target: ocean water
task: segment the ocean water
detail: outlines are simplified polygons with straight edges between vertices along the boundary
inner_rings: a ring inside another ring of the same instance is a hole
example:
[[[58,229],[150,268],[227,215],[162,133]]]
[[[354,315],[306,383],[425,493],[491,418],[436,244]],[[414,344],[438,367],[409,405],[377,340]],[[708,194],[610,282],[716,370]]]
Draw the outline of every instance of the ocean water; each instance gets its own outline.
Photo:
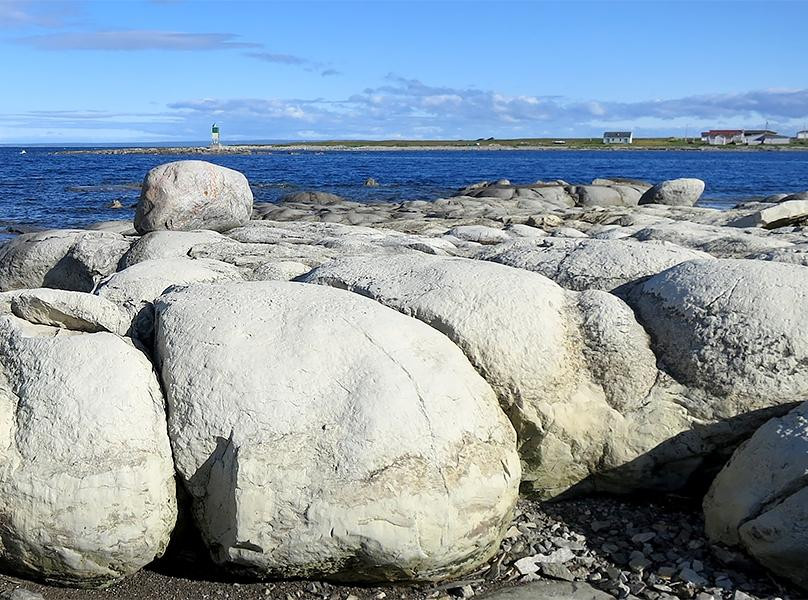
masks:
[[[698,177],[707,183],[701,205],[725,208],[747,199],[808,190],[808,152],[666,151],[549,151],[462,151],[274,152],[267,154],[207,156],[203,159],[244,172],[251,184],[257,202],[274,202],[290,192],[305,190],[330,191],[352,200],[395,202],[414,199],[431,200],[453,194],[460,187],[481,180],[506,178],[517,184],[561,178],[572,183],[589,183],[595,177],[619,176],[637,178],[651,182],[680,177]],[[165,162],[200,156],[164,155],[68,155],[56,153],[66,148],[26,148],[0,147],[0,232],[10,227],[79,227],[96,221],[132,218],[140,184],[148,169]],[[363,182],[373,176],[381,186],[367,189]],[[119,199],[125,209],[109,209],[108,204]]]

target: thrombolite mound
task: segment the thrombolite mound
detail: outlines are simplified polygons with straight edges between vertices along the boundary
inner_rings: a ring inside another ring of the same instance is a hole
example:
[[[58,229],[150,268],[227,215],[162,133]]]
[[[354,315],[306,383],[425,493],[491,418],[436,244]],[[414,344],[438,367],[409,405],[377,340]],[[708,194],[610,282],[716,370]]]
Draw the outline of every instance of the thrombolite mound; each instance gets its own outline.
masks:
[[[114,272],[121,257],[129,248],[132,241],[116,233],[84,230],[51,230],[21,235],[0,245],[0,291],[45,287],[79,291],[90,291],[101,278]]]
[[[808,403],[804,403],[785,416],[769,421],[735,452],[731,460],[718,475],[704,501],[707,534],[715,541],[732,546],[741,546],[769,569],[808,589]]]
[[[679,178],[658,183],[645,192],[639,200],[639,204],[660,204],[672,206],[694,206],[701,196],[705,188],[705,182],[699,179],[693,178]]]
[[[251,282],[192,286],[167,293],[156,301],[155,350],[168,400],[169,429],[177,470],[193,499],[195,519],[216,561],[234,570],[261,576],[322,576],[354,580],[431,580],[465,573],[491,556],[496,551],[517,497],[520,469],[513,430],[498,406],[493,392],[449,339],[421,323],[354,294],[306,284]]]
[[[240,172],[207,162],[195,160],[186,160],[162,164],[149,171],[144,180],[134,220],[135,229],[141,234],[158,230],[192,230],[205,229],[217,231],[224,231],[248,222],[252,213],[253,195],[245,176]]]
[[[553,497],[576,486],[580,491],[597,488],[623,492],[650,487],[666,489],[679,487],[699,465],[699,444],[666,443],[679,434],[689,432],[694,422],[682,406],[654,386],[659,376],[647,336],[623,301],[602,291],[568,292],[541,275],[492,263],[452,258],[400,256],[378,261],[368,257],[346,258],[321,266],[306,276],[305,281],[343,288],[371,298],[432,325],[455,342],[498,393],[501,404],[513,422],[519,436],[525,486],[545,497]]]
[[[110,333],[81,333],[29,323],[12,315],[0,316],[0,521],[2,525],[0,562],[6,569],[51,582],[82,587],[105,585],[134,572],[164,552],[176,519],[175,481],[160,387],[147,357],[122,339]]]
[[[728,416],[742,406],[748,411],[797,401],[808,396],[808,371],[804,367],[808,357],[808,268],[799,265],[751,260],[722,259],[689,261],[673,267],[636,286],[628,295],[640,321],[653,337],[658,358],[663,366],[682,384],[704,390],[722,401],[712,404],[714,412]]]
[[[678,263],[699,258],[710,258],[708,254],[663,242],[641,243],[631,240],[575,239],[552,238],[533,241],[518,241],[500,245],[477,254],[477,258],[533,271],[550,278],[565,288],[580,291],[588,289],[611,291],[624,284],[662,271]]]

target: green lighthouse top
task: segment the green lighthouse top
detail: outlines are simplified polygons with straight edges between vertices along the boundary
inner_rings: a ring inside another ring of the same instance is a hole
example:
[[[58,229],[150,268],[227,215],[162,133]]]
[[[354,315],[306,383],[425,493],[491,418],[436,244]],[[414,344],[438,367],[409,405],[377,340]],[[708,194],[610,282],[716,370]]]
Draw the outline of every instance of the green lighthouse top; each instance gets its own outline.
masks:
[[[219,133],[219,127],[214,123],[212,126],[212,133]]]

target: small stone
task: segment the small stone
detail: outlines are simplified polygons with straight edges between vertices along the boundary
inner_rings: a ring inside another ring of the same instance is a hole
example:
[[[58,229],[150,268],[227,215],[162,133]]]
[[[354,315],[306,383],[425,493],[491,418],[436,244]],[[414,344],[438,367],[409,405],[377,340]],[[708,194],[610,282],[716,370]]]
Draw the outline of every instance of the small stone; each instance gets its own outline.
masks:
[[[683,581],[687,583],[691,583],[696,586],[701,587],[708,585],[708,581],[691,568],[683,568],[679,573],[679,578]]]
[[[633,543],[643,544],[651,540],[656,537],[656,532],[645,532],[634,535],[631,539]]]
[[[660,566],[656,571],[657,576],[664,579],[668,579],[672,578],[675,573],[677,569],[673,567],[669,566]]]
[[[522,533],[516,526],[511,526],[507,531],[505,535],[506,540],[507,539],[514,539],[519,537],[523,534]]]
[[[630,568],[635,571],[641,571],[645,569],[652,564],[641,552],[633,552],[628,562]]]
[[[513,566],[516,568],[521,575],[525,575],[537,572],[540,569],[534,557],[530,556],[529,557],[525,557],[516,561]]]
[[[608,528],[612,526],[610,521],[593,521],[590,526],[595,533]]]
[[[704,592],[700,592],[700,593],[696,595],[695,600],[715,600],[714,596],[710,594]]]
[[[571,571],[565,566],[559,563],[541,563],[540,570],[541,574],[549,578],[572,582],[575,578]]]
[[[732,600],[753,600],[755,599],[751,596],[737,589],[732,597]]]
[[[378,187],[379,183],[372,177],[369,177],[365,180],[364,185],[366,187]]]
[[[2,593],[0,596],[3,600],[43,600],[43,596],[41,594],[22,588],[16,588],[16,589]]]

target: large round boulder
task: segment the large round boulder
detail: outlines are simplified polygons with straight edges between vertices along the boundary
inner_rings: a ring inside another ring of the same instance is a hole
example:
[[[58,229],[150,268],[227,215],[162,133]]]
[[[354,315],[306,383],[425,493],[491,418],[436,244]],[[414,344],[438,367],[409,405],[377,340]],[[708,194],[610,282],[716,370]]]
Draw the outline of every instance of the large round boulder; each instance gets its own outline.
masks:
[[[348,580],[434,580],[470,571],[495,554],[517,498],[520,473],[514,431],[498,406],[493,392],[449,339],[421,323],[352,293],[307,284],[282,282],[248,282],[217,285],[197,285],[171,291],[157,300],[155,346],[169,407],[169,430],[178,474],[192,497],[195,520],[216,561],[232,569],[258,576],[323,576]]]
[[[693,206],[698,201],[705,189],[705,185],[704,181],[694,178],[681,178],[664,181],[655,185],[650,189],[645,192],[639,200],[639,205],[648,204],[660,204],[672,206]]]
[[[379,261],[369,257],[346,258],[323,265],[304,277],[306,281],[354,291],[426,322],[453,339],[496,391],[502,406],[518,432],[524,487],[544,497],[554,497],[573,488],[584,492],[596,487],[625,492],[644,487],[670,486],[675,469],[662,470],[650,460],[641,464],[636,459],[691,426],[686,411],[651,392],[657,379],[656,361],[647,336],[624,301],[603,291],[569,292],[539,274],[488,262],[452,258],[396,256]],[[610,473],[631,463],[633,468],[614,478]],[[673,461],[689,455],[685,446],[676,455],[663,460]]]
[[[707,535],[714,541],[733,546],[740,546],[775,573],[790,579],[808,590],[808,467],[808,403],[804,403],[783,417],[770,420],[736,451],[729,462],[715,479],[703,503]]]
[[[688,261],[675,266],[636,286],[629,296],[638,318],[652,335],[659,361],[680,383],[704,390],[723,401],[712,403],[712,409],[729,417],[740,409],[748,411],[791,402],[808,396],[808,301],[808,268],[799,265],[751,260],[720,259]]]
[[[40,232],[20,235],[0,246],[0,291],[45,287],[78,291],[90,291],[100,279],[114,272],[120,259],[130,246],[131,241],[120,234],[110,232],[79,230],[49,230]]]
[[[110,333],[85,333],[33,324],[11,315],[0,316],[0,524],[0,563],[5,569],[48,582],[83,587],[107,585],[142,568],[164,552],[176,520],[174,468],[167,434],[162,392],[148,359],[125,340]]]
[[[204,161],[186,160],[163,164],[150,170],[144,179],[141,195],[136,208],[134,224],[136,230],[141,234],[159,230],[181,230],[185,231],[201,229],[224,231],[246,223],[252,214],[253,195],[246,177],[240,172]]]

